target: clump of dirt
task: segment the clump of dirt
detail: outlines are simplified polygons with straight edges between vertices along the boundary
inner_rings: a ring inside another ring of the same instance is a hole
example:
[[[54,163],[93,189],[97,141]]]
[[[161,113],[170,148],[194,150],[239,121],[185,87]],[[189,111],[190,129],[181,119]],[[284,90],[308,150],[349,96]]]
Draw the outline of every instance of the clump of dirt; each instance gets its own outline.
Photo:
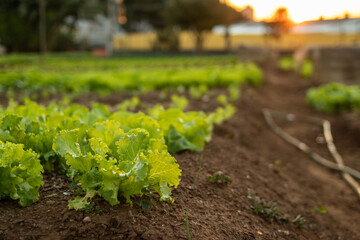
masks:
[[[359,200],[338,173],[324,168],[311,161],[302,153],[279,138],[269,129],[264,120],[261,111],[264,107],[306,116],[314,116],[331,120],[335,142],[347,165],[359,169],[360,144],[358,132],[354,132],[344,116],[328,115],[316,112],[304,104],[305,90],[314,84],[290,73],[282,73],[266,69],[265,83],[259,89],[245,88],[241,98],[236,102],[237,114],[223,125],[215,127],[212,140],[205,148],[203,152],[183,152],[175,155],[182,169],[181,184],[173,191],[174,203],[157,202],[156,206],[151,205],[147,211],[142,210],[139,198],[135,198],[132,206],[122,200],[120,204],[113,207],[100,198],[95,199],[95,206],[88,212],[67,210],[67,201],[73,198],[73,191],[69,190],[71,181],[67,177],[49,173],[44,176],[45,186],[41,189],[39,202],[30,207],[22,208],[14,201],[7,199],[0,201],[0,239],[187,239],[187,234],[185,217],[187,214],[190,234],[193,239],[360,239],[360,209]],[[280,212],[294,218],[299,214],[306,219],[306,228],[302,229],[291,223],[271,222],[248,211],[253,203],[247,196],[248,191],[261,198],[276,202]],[[327,157],[326,146],[317,140],[321,135],[321,129],[310,125],[278,121],[280,126],[309,145],[317,152]],[[213,110],[216,104],[214,100],[202,99],[190,102],[189,110]],[[211,184],[206,177],[220,171],[232,178],[232,184]],[[115,105],[125,98],[124,95],[112,95],[106,98],[95,98],[101,102]],[[158,102],[157,93],[151,93],[141,98],[150,104]],[[78,103],[88,104],[94,97],[89,96],[76,99]],[[322,206],[327,210],[327,214],[315,213],[312,209]]]

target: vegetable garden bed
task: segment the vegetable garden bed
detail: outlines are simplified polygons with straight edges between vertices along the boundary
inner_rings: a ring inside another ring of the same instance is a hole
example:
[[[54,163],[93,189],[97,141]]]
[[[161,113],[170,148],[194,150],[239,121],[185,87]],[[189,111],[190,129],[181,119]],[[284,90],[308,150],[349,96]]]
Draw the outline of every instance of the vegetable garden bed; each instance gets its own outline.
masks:
[[[68,209],[68,200],[74,199],[81,186],[72,184],[72,180],[64,175],[46,172],[44,176],[44,186],[40,188],[40,201],[24,209],[8,197],[0,202],[0,239],[104,239],[188,239],[187,226],[192,239],[359,239],[360,209],[357,197],[336,172],[321,168],[272,133],[264,121],[261,111],[264,107],[310,116],[315,116],[331,120],[335,142],[347,165],[360,170],[359,160],[360,154],[360,134],[349,129],[342,115],[338,116],[316,112],[305,104],[306,90],[312,85],[291,73],[280,73],[266,68],[265,73],[265,83],[257,89],[245,87],[240,98],[233,103],[237,110],[234,116],[221,125],[215,125],[211,141],[206,143],[202,152],[183,151],[172,155],[177,161],[181,170],[181,180],[178,187],[172,191],[173,203],[159,201],[160,195],[151,192],[152,199],[147,195],[132,198],[133,206],[126,202],[125,198],[119,198],[120,204],[112,206],[101,197],[95,196],[92,203],[82,210],[78,211]],[[288,132],[299,138],[318,152],[326,156],[327,152],[326,146],[321,143],[321,128],[303,124],[295,125],[284,122],[278,123]],[[215,112],[219,102],[214,98],[206,95],[190,101],[185,111],[196,111]],[[170,97],[159,100],[160,91],[155,91],[139,96],[141,102],[152,107],[160,101],[165,106],[171,105]],[[111,94],[106,97],[96,97],[98,101],[113,107],[127,98],[127,94]],[[220,171],[231,178],[232,183],[211,183],[207,177]],[[280,221],[265,215],[260,211],[249,211],[259,206],[265,209],[279,210]],[[87,105],[95,98],[91,94],[77,97],[71,101]],[[214,89],[214,97],[225,92],[221,89]],[[263,203],[276,202],[277,206],[266,207]],[[257,202],[248,193],[266,200]],[[306,220],[303,225],[297,215],[301,216]],[[283,221],[287,215],[290,222]],[[48,104],[48,100],[39,100]]]

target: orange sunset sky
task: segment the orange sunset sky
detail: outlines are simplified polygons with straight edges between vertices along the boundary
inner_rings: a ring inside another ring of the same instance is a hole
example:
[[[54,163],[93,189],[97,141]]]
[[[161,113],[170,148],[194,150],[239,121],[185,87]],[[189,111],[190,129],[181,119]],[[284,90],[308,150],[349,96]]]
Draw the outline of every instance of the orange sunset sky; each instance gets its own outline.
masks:
[[[227,0],[231,3],[236,6],[242,7],[246,5],[251,5],[254,9],[254,14],[255,20],[260,20],[264,19],[269,18],[276,9],[283,6],[288,8],[288,9],[293,21],[297,22],[301,22],[309,20],[315,20],[322,16],[326,19],[328,18],[343,17],[345,12],[349,13],[351,17],[360,17],[360,0]]]

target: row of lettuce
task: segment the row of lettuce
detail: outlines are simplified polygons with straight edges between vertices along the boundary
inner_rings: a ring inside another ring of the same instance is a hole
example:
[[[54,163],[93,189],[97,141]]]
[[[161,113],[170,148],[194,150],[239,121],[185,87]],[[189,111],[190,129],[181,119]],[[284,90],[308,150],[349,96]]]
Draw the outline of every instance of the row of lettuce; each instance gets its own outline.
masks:
[[[337,113],[345,111],[351,111],[356,112],[360,111],[360,87],[355,85],[354,86],[337,83],[330,83],[322,86],[312,88],[308,90],[306,98],[306,102],[310,105],[317,110],[328,113]],[[294,58],[290,56],[288,56],[280,59],[277,64],[279,69],[286,71],[299,71],[302,77],[306,78],[310,78],[313,74],[313,65],[311,60],[307,59],[300,65],[296,62]]]
[[[234,55],[195,56],[183,56],[179,55],[169,56],[159,56],[157,57],[152,55],[134,56],[128,55],[111,58],[104,58],[94,57],[89,54],[83,53],[68,54],[60,53],[53,54],[49,53],[45,58],[41,56],[32,54],[24,55],[8,55],[0,56],[0,66],[3,67],[15,69],[34,68],[48,69],[73,70],[113,70],[131,68],[153,68],[176,67],[206,66],[223,65],[231,65],[239,63],[238,58]]]
[[[118,197],[123,197],[130,203],[134,195],[147,195],[153,191],[157,192],[162,200],[171,200],[171,190],[179,184],[181,171],[174,157],[169,154],[184,150],[202,151],[206,142],[210,141],[214,124],[220,124],[235,113],[235,109],[224,95],[218,96],[218,101],[222,106],[207,114],[201,111],[183,112],[188,102],[186,98],[174,95],[169,109],[164,109],[160,104],[148,109],[135,97],[125,101],[114,110],[104,105],[94,103],[91,109],[76,104],[52,103],[46,107],[27,100],[23,106],[11,101],[7,107],[0,110],[0,199],[7,197],[17,200],[21,206],[28,206],[39,200],[39,189],[43,185],[42,176],[43,170],[56,171],[66,174],[81,187],[84,193],[69,202],[69,208],[81,209],[90,204],[94,196],[99,195],[112,205],[119,204]],[[42,59],[37,56],[21,56],[0,57],[0,92],[4,92],[10,97],[39,93],[45,96],[60,93],[63,97],[91,92],[108,93],[127,91],[141,93],[152,90],[162,90],[160,96],[170,90],[188,90],[192,98],[199,98],[215,87],[227,87],[231,101],[239,97],[239,87],[243,82],[257,87],[262,81],[262,72],[256,65],[249,63],[239,63],[234,56],[223,56],[200,58],[134,58],[98,59],[87,56],[52,56]],[[140,107],[144,113],[133,113]]]
[[[5,68],[0,71],[0,92],[13,93],[23,92],[28,93],[39,93],[45,96],[60,93],[68,93],[81,94],[91,92],[106,94],[114,92],[130,91],[143,93],[152,90],[175,89],[189,89],[193,87],[205,86],[210,89],[217,87],[226,87],[235,84],[247,83],[256,86],[261,85],[263,77],[262,72],[256,65],[249,63],[236,63],[238,64],[222,66],[220,65],[215,66],[197,67],[196,66],[185,68],[181,67],[155,68],[144,69],[140,68],[115,69],[107,70],[90,69],[74,70],[56,68],[44,69],[38,67],[17,69]]]
[[[360,112],[360,87],[355,85],[352,86],[339,83],[330,83],[321,86],[312,88],[308,90],[306,97],[306,102],[311,106],[317,110],[328,113],[337,113],[345,111]],[[306,59],[302,64],[298,64],[293,57],[289,56],[280,59],[277,63],[278,68],[284,71],[298,71],[302,77],[307,78],[312,77],[314,69],[313,68],[313,64],[310,59]]]
[[[11,101],[7,108],[0,110],[0,199],[7,197],[17,200],[21,206],[28,206],[35,202],[39,199],[39,189],[43,185],[42,174],[44,170],[52,171],[56,170],[65,173],[81,186],[84,191],[83,195],[69,201],[69,208],[81,209],[90,204],[93,197],[97,195],[102,197],[112,205],[119,204],[118,196],[122,196],[131,204],[131,196],[148,194],[152,191],[156,191],[159,195],[161,200],[171,200],[171,190],[179,184],[181,171],[174,157],[169,154],[184,150],[201,151],[204,147],[205,143],[210,141],[214,124],[220,124],[234,114],[235,108],[222,98],[219,98],[224,105],[217,108],[215,112],[207,114],[203,112],[185,112],[181,109],[186,106],[181,99],[174,97],[173,108],[165,109],[160,105],[156,105],[142,113],[134,113],[127,110],[127,105],[123,103],[114,113],[107,105],[93,104],[91,109],[76,104],[52,103],[46,107],[27,100],[23,106]]]
[[[307,93],[306,102],[316,109],[323,112],[332,113],[337,113],[345,111],[360,112],[360,86],[356,85],[347,85],[339,83],[331,83],[315,88],[311,88]]]
[[[277,63],[278,68],[284,71],[295,71],[299,72],[300,75],[305,78],[310,78],[313,76],[314,68],[313,63],[311,59],[306,59],[301,63],[297,63],[295,59],[291,56],[287,56],[279,59],[279,61]]]

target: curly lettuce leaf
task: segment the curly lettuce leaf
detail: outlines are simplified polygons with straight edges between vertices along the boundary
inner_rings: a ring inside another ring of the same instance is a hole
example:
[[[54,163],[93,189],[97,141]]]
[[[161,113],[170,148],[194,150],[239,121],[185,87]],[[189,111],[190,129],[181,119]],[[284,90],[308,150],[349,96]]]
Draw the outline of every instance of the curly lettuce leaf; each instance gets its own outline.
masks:
[[[86,196],[82,198],[78,197],[70,202],[69,207],[76,209],[80,209],[90,203],[93,196],[98,195],[102,197],[112,205],[119,204],[118,196],[123,196],[131,204],[131,197],[147,193],[152,189],[158,192],[162,200],[170,200],[171,187],[179,185],[179,178],[181,171],[175,159],[168,154],[163,140],[155,139],[150,139],[150,134],[144,129],[138,128],[132,129],[125,133],[122,129],[112,130],[112,133],[104,133],[98,130],[113,126],[118,126],[115,120],[96,124],[89,135],[94,137],[88,139],[91,151],[85,153],[80,151],[75,135],[76,131],[71,132],[67,131],[57,136],[54,145],[59,154],[65,154],[66,162],[70,167],[71,172],[70,176],[76,176],[77,181],[81,182],[81,187],[87,192]],[[116,155],[115,153],[108,144],[116,147]],[[65,140],[68,141],[63,147],[59,147]]]
[[[39,200],[39,188],[43,185],[42,176],[43,168],[37,154],[30,150],[24,151],[23,145],[11,143],[10,142],[4,143],[0,141],[0,199],[9,196],[15,200],[19,200],[19,205],[26,207]]]
[[[150,151],[149,154],[148,159],[150,168],[149,175],[149,183],[152,184],[157,184],[161,182],[165,182],[169,184],[171,186],[177,186],[179,183],[179,178],[181,174],[181,169],[180,171],[179,166],[176,162],[175,158],[174,158],[169,154],[165,152],[162,152],[162,153]]]
[[[81,150],[80,145],[79,143],[83,140],[80,138],[85,136],[81,135],[79,129],[69,130],[63,130],[55,137],[53,145],[53,150],[60,155],[64,157],[67,153],[68,154],[75,158],[80,157],[82,153]]]
[[[203,147],[199,146],[198,146],[192,143],[183,135],[179,132],[177,131],[175,127],[171,125],[169,130],[166,136],[168,147],[169,145],[169,152],[175,153],[186,149],[194,151],[201,151]]]
[[[144,148],[149,147],[144,144],[144,139],[149,137],[149,133],[145,130],[137,128],[138,129],[133,129],[131,130],[126,134],[120,137],[119,141],[116,142],[118,157],[119,155],[119,161],[135,161],[139,156],[141,149]]]
[[[205,144],[211,140],[212,127],[213,129],[212,123],[206,114],[202,112],[184,112],[179,109],[168,109],[163,111],[158,112],[153,117],[158,120],[161,128],[164,132],[166,143],[171,153],[178,152],[183,150],[202,151]]]

